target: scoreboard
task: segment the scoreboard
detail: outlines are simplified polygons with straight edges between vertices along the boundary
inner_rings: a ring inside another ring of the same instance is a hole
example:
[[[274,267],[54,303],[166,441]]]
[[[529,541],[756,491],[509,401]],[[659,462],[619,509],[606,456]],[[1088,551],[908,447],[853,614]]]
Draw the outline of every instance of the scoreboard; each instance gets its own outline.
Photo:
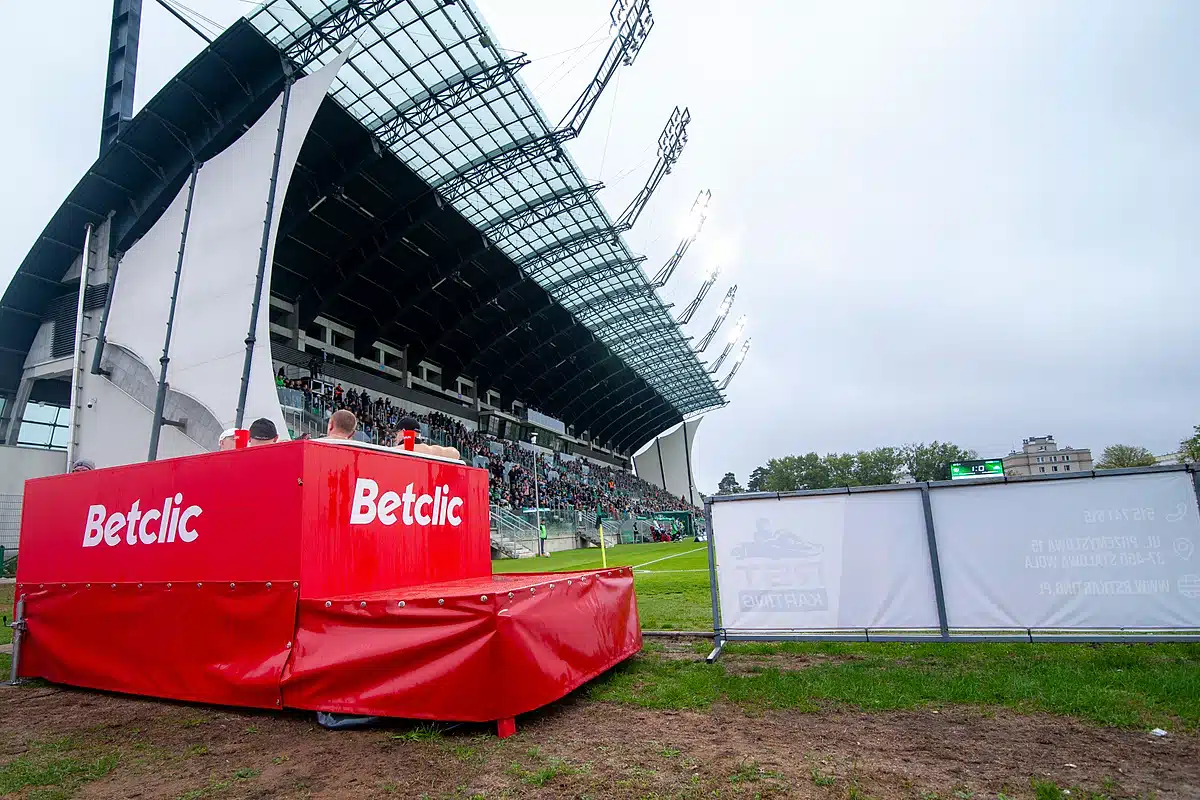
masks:
[[[974,460],[950,463],[950,479],[954,480],[974,478],[1004,476],[1003,459],[989,459],[985,460]]]

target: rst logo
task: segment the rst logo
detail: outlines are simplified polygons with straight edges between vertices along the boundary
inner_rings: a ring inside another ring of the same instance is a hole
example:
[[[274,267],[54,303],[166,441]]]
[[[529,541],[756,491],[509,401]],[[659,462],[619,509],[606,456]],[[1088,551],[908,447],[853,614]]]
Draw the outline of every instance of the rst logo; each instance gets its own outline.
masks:
[[[104,505],[96,504],[89,507],[83,536],[82,547],[95,547],[102,542],[112,547],[123,542],[129,545],[142,544],[169,543],[178,540],[187,543],[195,541],[199,535],[193,523],[204,511],[197,505],[183,506],[183,497],[180,492],[165,500],[160,511],[156,508],[142,511],[140,499],[133,502],[127,512],[114,511],[111,515]]]
[[[401,520],[404,525],[429,526],[459,526],[462,522],[461,512],[464,502],[462,498],[450,495],[449,485],[436,486],[434,494],[415,494],[413,483],[409,483],[402,494],[387,490],[381,496],[378,483],[368,478],[358,478],[355,487],[350,519],[350,525],[367,525],[377,520],[383,525],[390,526]]]

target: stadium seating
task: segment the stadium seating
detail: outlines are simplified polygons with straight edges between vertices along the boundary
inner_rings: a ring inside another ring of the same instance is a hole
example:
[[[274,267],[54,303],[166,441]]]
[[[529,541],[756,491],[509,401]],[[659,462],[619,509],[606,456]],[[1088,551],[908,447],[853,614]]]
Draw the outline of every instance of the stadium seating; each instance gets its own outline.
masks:
[[[342,407],[351,410],[360,421],[359,439],[393,447],[398,432],[397,423],[402,416],[411,415],[421,423],[422,435],[434,443],[458,448],[463,460],[489,470],[492,503],[499,508],[518,510],[535,506],[534,467],[535,451],[529,446],[468,429],[461,421],[439,412],[418,413],[387,397],[353,389],[342,390],[340,384],[322,394],[313,393],[300,381],[281,379],[277,382],[282,406],[301,411],[310,418],[307,422],[289,416],[293,438],[305,433],[323,435],[328,416]],[[539,479],[536,497],[541,508],[626,520],[689,507],[684,500],[638,478],[630,471],[563,454],[538,452]]]

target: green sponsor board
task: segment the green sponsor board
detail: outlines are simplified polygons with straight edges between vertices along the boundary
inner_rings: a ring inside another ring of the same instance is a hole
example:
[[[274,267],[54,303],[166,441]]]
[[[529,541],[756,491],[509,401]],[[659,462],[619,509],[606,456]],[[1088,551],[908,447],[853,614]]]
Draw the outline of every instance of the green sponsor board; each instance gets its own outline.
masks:
[[[998,476],[1004,476],[1004,469],[1002,459],[990,459],[986,460],[975,460],[951,463],[950,468],[950,480]]]

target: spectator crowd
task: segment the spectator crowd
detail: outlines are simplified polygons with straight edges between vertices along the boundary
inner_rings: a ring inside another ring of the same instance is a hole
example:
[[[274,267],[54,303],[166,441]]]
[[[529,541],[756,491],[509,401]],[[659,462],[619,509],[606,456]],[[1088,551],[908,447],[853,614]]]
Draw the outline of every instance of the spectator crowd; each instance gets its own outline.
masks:
[[[345,389],[339,384],[329,386],[320,394],[312,391],[307,380],[288,380],[281,372],[276,379],[277,387],[302,392],[308,411],[324,416],[342,408],[355,413],[361,430],[372,440],[387,446],[395,446],[399,432],[397,424],[402,417],[411,416],[427,427],[429,439],[435,443],[457,448],[465,462],[489,469],[491,502],[503,507],[517,509],[532,508],[535,504],[534,469],[536,451],[507,440],[501,440],[487,433],[469,430],[458,420],[438,412],[419,413],[403,408],[382,396],[371,397],[366,390]],[[587,511],[615,518],[625,518],[688,508],[684,501],[620,468],[600,465],[582,458],[538,452],[535,465],[538,470],[537,501],[543,509]]]

